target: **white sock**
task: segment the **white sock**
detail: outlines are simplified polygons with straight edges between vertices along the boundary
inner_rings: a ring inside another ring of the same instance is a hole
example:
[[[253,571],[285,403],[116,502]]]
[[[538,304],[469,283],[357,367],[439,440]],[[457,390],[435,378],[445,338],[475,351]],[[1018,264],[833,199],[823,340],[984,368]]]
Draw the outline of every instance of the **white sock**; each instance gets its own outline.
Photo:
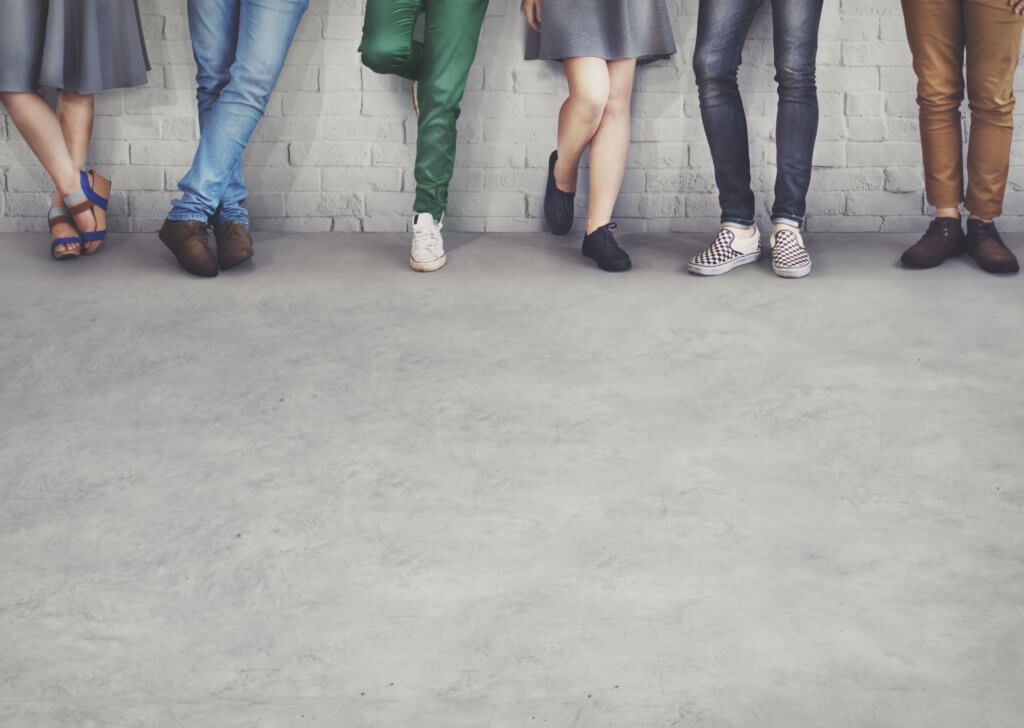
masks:
[[[741,226],[733,224],[726,224],[722,226],[731,231],[735,236],[732,246],[734,249],[742,253],[751,253],[757,250],[759,243],[756,226]]]

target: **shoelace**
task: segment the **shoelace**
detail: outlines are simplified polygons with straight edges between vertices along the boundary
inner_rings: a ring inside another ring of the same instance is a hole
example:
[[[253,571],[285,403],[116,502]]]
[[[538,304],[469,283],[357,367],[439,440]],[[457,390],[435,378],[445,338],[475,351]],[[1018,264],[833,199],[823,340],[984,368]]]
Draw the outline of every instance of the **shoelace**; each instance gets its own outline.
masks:
[[[437,222],[430,226],[430,230],[426,233],[426,247],[432,252],[437,252],[441,245],[441,239],[440,232],[443,226],[441,222]]]
[[[979,235],[983,234],[990,238],[998,240],[998,236],[994,222],[980,222],[977,227]]]
[[[936,233],[945,240],[950,236],[951,231],[951,227],[947,224],[945,220],[939,219],[935,219],[929,224],[928,233],[932,234]]]

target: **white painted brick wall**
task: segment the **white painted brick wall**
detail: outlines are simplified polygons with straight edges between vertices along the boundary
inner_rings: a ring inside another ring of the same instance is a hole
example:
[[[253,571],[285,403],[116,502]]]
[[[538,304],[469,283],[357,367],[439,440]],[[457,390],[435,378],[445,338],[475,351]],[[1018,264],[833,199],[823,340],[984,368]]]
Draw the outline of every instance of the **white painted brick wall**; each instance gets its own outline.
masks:
[[[416,130],[406,83],[361,69],[357,53],[363,0],[313,0],[275,94],[247,154],[247,176],[252,193],[249,205],[256,229],[284,231],[389,231],[406,229],[414,190],[412,168]],[[927,212],[922,188],[913,75],[897,0],[826,0],[819,59],[821,123],[807,225],[814,231],[917,231]],[[517,0],[493,0],[460,119],[460,145],[447,224],[450,229],[481,231],[539,230],[547,156],[554,143],[556,115],[566,87],[559,66],[522,61],[524,33]],[[153,68],[148,88],[105,94],[98,103],[92,161],[115,179],[112,228],[129,231],[155,231],[193,154],[197,136],[191,55],[183,0],[140,0]],[[680,52],[672,61],[641,70],[637,83],[632,152],[616,218],[624,229],[635,231],[703,231],[717,224],[718,208],[690,61],[695,33],[697,0],[669,0]],[[767,215],[774,176],[773,127],[776,101],[773,77],[770,18],[767,6],[751,29],[741,74],[753,148],[754,177],[760,213]],[[0,128],[0,169],[3,175],[0,230],[44,230],[50,185],[7,118]],[[1024,134],[1014,149],[1004,228],[1024,231],[1024,157]]]

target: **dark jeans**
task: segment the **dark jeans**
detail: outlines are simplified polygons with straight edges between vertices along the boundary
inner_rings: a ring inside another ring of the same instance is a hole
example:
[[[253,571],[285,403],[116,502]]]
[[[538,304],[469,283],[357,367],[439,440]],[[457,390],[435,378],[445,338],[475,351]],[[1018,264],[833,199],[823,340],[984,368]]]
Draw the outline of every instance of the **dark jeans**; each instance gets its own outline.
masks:
[[[745,225],[754,224],[755,204],[751,183],[749,148],[746,119],[737,81],[742,49],[751,24],[763,0],[700,0],[697,38],[694,60],[703,123],[714,164],[723,222]],[[771,0],[773,13],[774,59],[779,98],[776,129],[777,172],[772,220],[802,224],[806,210],[806,197],[810,181],[814,146],[818,123],[818,107],[815,74],[818,36],[823,0]]]

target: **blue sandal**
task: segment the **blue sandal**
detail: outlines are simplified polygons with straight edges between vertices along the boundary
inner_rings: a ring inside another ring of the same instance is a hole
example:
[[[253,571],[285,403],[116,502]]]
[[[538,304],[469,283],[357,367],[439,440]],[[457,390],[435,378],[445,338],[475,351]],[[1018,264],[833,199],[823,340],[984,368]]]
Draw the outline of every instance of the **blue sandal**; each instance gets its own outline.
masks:
[[[96,242],[102,243],[107,232],[107,222],[106,211],[109,201],[111,186],[111,181],[93,170],[80,170],[80,190],[64,198],[68,211],[73,215],[78,215],[91,210],[96,222],[97,230],[93,232],[86,232],[82,234],[82,240],[81,255],[90,255],[98,251],[100,246],[88,251],[85,245]],[[94,175],[91,183],[89,178],[90,174]]]
[[[51,256],[57,260],[80,257],[83,249],[83,239],[79,236],[58,238],[51,241]],[[48,224],[52,234],[53,228],[60,224],[66,224],[75,229],[75,224],[68,209],[64,207],[51,207],[48,216]],[[65,246],[65,250],[61,255],[56,252],[57,246]],[[67,250],[71,246],[77,246],[77,250],[71,251]]]

